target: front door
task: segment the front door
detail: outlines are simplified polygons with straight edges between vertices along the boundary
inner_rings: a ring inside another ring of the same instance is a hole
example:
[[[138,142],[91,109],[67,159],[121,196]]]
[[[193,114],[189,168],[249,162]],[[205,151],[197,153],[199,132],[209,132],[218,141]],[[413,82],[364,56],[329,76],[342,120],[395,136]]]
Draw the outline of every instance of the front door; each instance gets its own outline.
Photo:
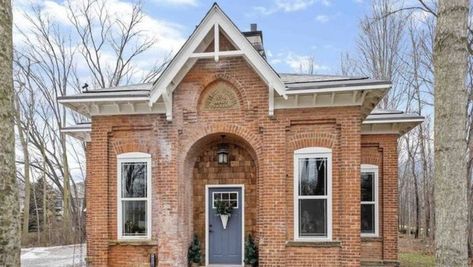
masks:
[[[208,191],[208,205],[207,209],[208,215],[208,239],[209,243],[208,250],[208,256],[209,264],[234,264],[242,265],[242,212],[243,208],[242,195],[242,187],[211,187]],[[224,229],[222,221],[218,214],[217,216],[215,204],[218,200],[230,203],[233,207],[232,213],[228,219],[226,229]]]

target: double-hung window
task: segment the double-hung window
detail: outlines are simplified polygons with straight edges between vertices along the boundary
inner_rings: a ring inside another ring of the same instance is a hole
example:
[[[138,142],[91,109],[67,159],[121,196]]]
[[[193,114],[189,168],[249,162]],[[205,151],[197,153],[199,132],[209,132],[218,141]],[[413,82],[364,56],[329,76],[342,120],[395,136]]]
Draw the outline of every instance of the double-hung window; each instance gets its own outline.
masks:
[[[331,216],[332,206],[332,195],[331,191],[332,169],[332,154],[331,149],[315,147],[297,149],[294,153],[294,236],[295,240],[317,241],[320,240],[331,240],[332,234]]]
[[[378,210],[378,166],[374,165],[368,165],[363,164],[361,167],[361,235],[368,237],[375,237],[379,235]]]
[[[150,239],[151,233],[151,159],[150,154],[134,152],[121,154],[117,156],[117,171],[118,177],[117,190],[118,210],[117,214],[118,224],[118,239]]]

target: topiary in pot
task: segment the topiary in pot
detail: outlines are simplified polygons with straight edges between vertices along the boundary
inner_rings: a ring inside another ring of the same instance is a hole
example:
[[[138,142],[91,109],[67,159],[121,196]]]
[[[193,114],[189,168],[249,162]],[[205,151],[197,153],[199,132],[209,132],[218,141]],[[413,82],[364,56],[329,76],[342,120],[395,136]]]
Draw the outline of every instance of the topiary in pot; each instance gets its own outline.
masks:
[[[196,234],[194,234],[193,237],[193,239],[188,249],[188,262],[190,266],[199,266],[201,261],[201,253],[200,242]]]
[[[250,235],[249,233],[248,238],[245,242],[245,256],[244,261],[246,265],[254,267],[254,266],[258,266],[258,249],[251,234]]]

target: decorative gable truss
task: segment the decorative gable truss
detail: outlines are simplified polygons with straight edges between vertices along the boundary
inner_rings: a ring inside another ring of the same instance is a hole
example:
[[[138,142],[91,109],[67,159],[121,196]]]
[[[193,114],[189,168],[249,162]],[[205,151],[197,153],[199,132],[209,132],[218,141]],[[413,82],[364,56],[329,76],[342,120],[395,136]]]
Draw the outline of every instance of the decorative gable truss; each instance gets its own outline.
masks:
[[[274,113],[274,90],[283,98],[287,100],[286,91],[286,86],[277,74],[230,19],[224,13],[217,4],[214,4],[202,21],[193,33],[154,84],[151,91],[149,103],[150,107],[162,97],[166,108],[166,114],[167,120],[172,120],[172,93],[198,59],[206,59],[213,58],[217,63],[221,58],[232,57],[244,57],[261,78],[268,85],[269,95],[269,114],[271,117]],[[220,36],[224,36],[230,42],[234,49],[224,50],[220,47]],[[207,51],[206,48],[213,42],[213,51]]]

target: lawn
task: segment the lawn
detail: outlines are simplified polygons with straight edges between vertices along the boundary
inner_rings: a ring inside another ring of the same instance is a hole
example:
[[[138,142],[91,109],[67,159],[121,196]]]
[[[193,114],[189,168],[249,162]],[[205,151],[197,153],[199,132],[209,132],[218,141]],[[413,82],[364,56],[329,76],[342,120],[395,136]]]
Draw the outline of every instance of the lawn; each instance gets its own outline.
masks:
[[[426,267],[435,266],[435,262],[433,254],[434,250],[432,241],[412,238],[414,236],[402,235],[402,233],[399,237],[399,258],[401,267]]]
[[[426,267],[435,266],[434,256],[433,255],[429,255],[421,252],[406,252],[402,253],[402,251],[399,255],[400,265],[402,267]]]

